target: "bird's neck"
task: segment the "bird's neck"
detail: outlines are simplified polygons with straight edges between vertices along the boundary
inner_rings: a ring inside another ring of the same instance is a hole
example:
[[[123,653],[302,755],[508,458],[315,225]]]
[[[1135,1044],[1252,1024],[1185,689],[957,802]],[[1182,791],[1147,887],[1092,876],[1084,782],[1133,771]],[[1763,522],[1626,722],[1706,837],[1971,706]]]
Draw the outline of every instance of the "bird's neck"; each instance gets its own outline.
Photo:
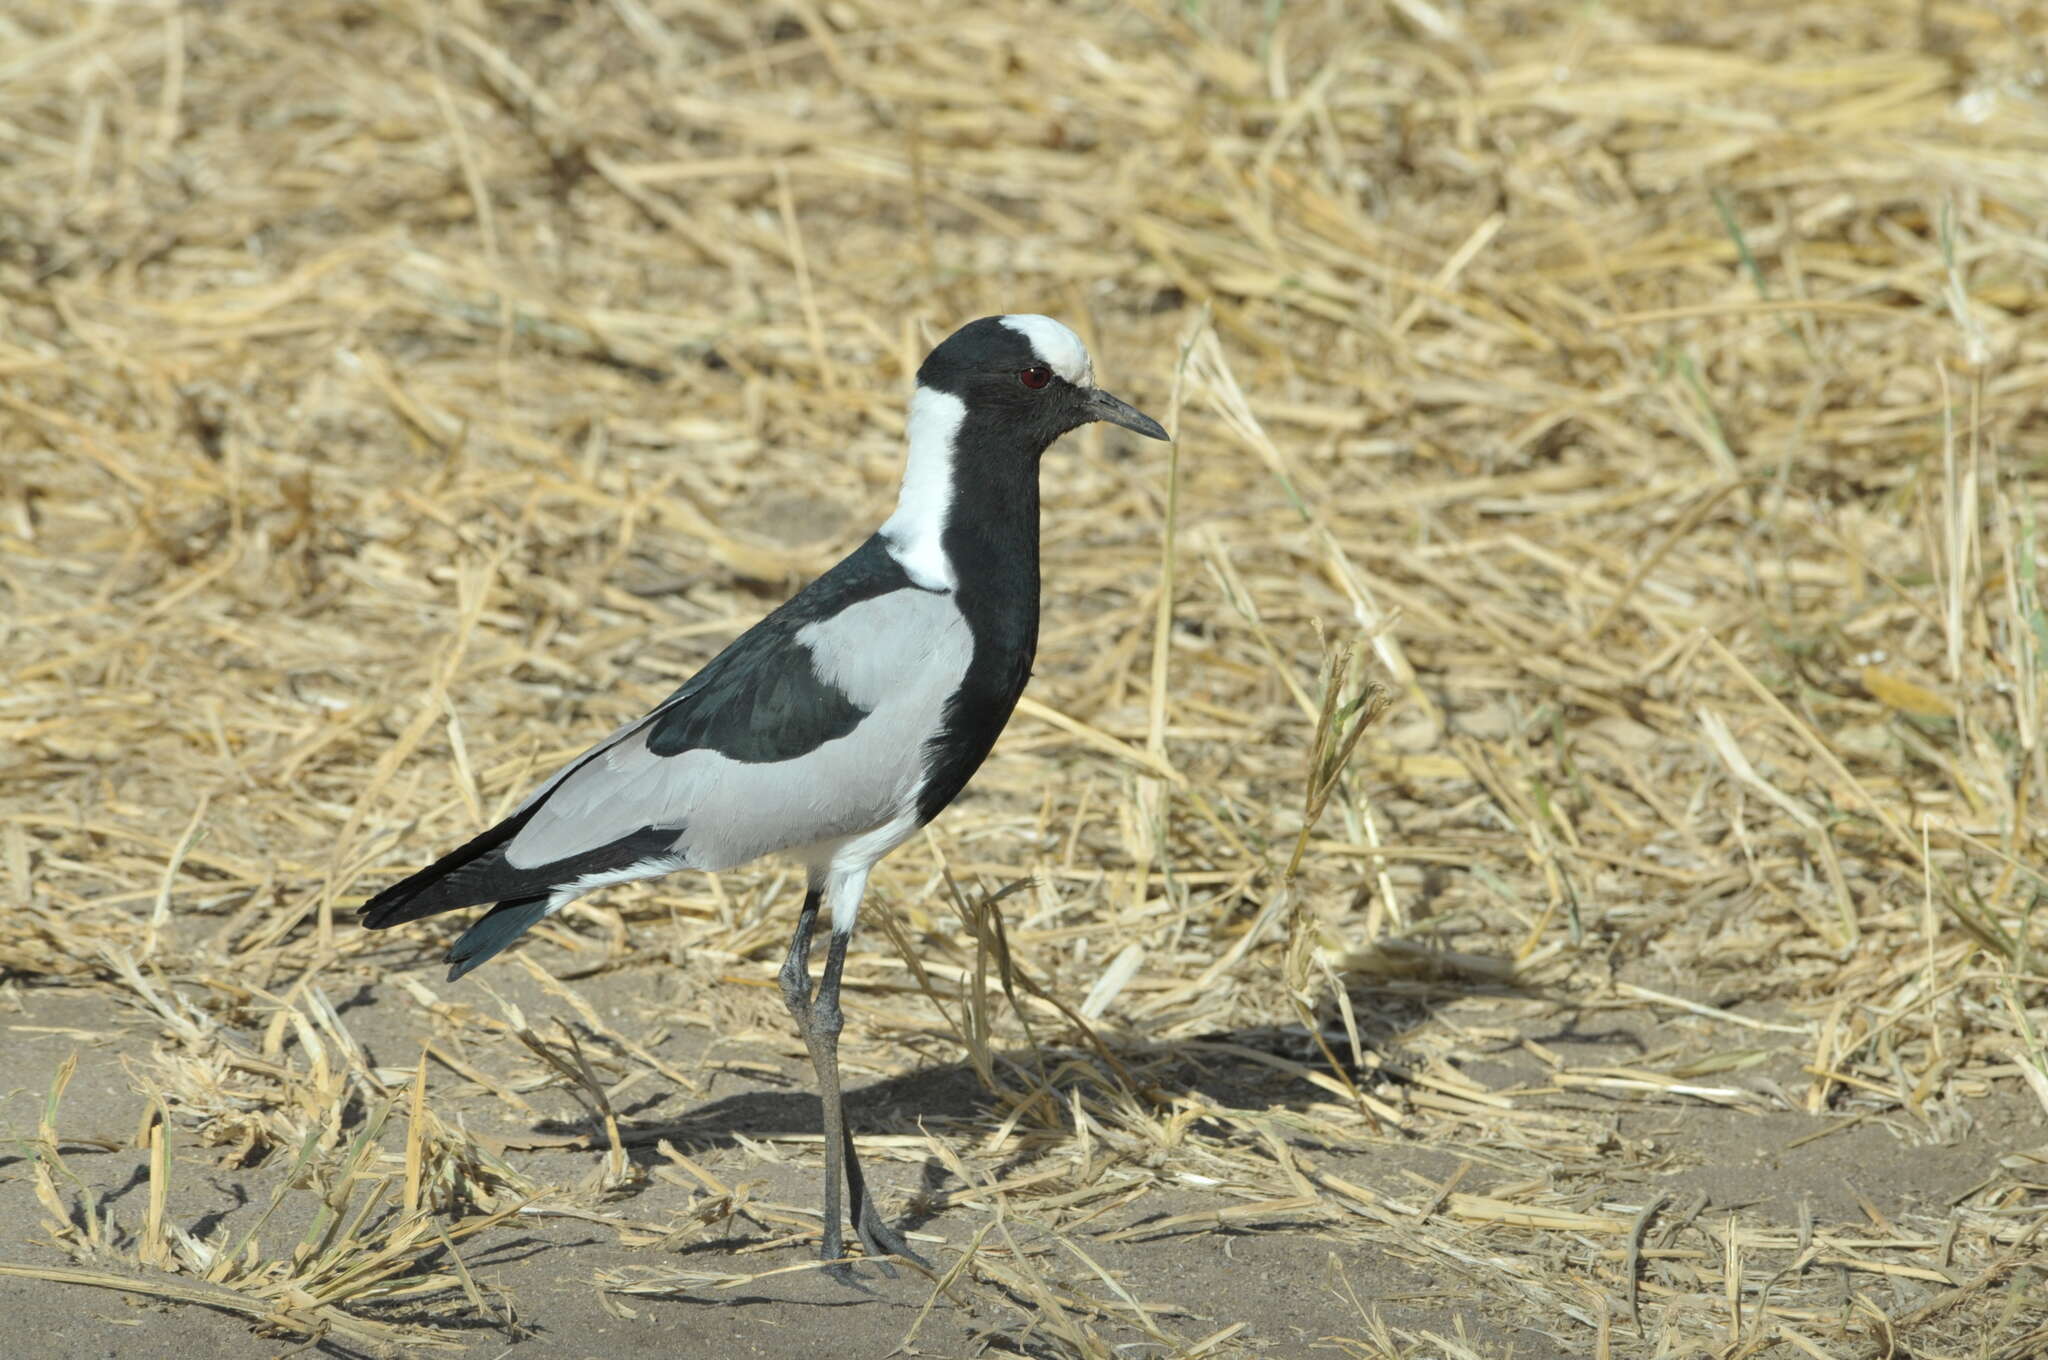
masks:
[[[897,508],[879,530],[891,554],[920,588],[953,591],[977,636],[977,642],[1013,656],[1028,670],[1036,639],[1038,616],[1039,491],[1038,465],[1043,449],[1018,446],[1014,434],[997,423],[970,418],[964,401],[948,393],[920,385],[908,408],[906,466]]]
[[[950,592],[973,638],[973,655],[947,707],[943,732],[927,744],[928,767],[917,798],[920,820],[929,821],[956,796],[991,749],[1029,679],[1036,648],[1039,619],[1039,461],[1045,445],[1020,442],[1018,431],[995,416],[972,417],[958,398],[921,388],[910,408],[908,465],[897,510],[880,532],[887,549],[917,585]]]
[[[988,470],[990,475],[971,474],[960,479],[941,543],[955,576],[954,596],[974,635],[978,654],[1005,659],[1007,676],[1000,686],[1020,692],[1035,653],[1039,619],[1039,493],[1036,458],[1029,458],[1021,466]]]

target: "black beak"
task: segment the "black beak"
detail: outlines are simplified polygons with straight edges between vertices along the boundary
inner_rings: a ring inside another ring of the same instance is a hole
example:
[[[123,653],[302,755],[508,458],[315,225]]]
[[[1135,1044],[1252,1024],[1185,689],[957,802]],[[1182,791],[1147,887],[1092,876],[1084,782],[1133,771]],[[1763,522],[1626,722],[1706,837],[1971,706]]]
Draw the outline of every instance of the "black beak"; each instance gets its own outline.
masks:
[[[1098,388],[1090,388],[1084,397],[1082,406],[1088,420],[1109,422],[1131,430],[1147,437],[1163,441],[1169,441],[1169,434],[1159,423],[1122,400]]]

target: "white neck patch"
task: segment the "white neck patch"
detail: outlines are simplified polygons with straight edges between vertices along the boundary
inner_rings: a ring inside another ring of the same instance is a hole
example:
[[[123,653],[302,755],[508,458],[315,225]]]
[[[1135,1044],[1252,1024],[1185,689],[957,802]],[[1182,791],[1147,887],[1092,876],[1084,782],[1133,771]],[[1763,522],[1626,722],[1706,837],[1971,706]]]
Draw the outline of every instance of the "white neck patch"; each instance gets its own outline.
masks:
[[[1034,314],[1018,314],[1000,317],[1001,324],[1023,335],[1030,341],[1038,358],[1067,382],[1084,388],[1093,386],[1092,361],[1078,335],[1064,324],[1050,317]]]
[[[907,456],[898,504],[879,531],[893,556],[915,584],[927,590],[954,590],[958,583],[941,541],[953,496],[955,438],[966,416],[965,402],[950,393],[920,386],[910,401],[907,422]]]

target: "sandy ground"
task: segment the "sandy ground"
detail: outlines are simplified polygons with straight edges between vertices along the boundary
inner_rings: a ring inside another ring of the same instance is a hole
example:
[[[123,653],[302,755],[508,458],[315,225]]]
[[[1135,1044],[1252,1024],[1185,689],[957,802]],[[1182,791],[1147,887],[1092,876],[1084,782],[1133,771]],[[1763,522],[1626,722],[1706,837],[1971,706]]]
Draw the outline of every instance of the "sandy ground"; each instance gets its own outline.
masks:
[[[676,1267],[746,1275],[809,1262],[810,1251],[739,1224],[675,1248],[622,1246],[613,1225],[544,1215],[522,1220],[464,1256],[496,1324],[442,1302],[420,1315],[455,1327],[486,1354],[588,1360],[636,1356],[979,1355],[1015,1336],[1015,1318],[995,1309],[932,1307],[926,1282],[864,1266],[850,1285],[805,1270],[727,1287],[684,1288],[656,1297],[601,1293],[593,1281]],[[1371,1354],[1358,1300],[1370,1300],[1381,1323],[1465,1342],[1473,1354],[1562,1360],[1584,1354],[1515,1298],[1484,1289],[1440,1261],[1325,1230],[1315,1217],[1272,1213],[1238,1226],[1200,1222],[1148,1232],[1148,1223],[1230,1207],[1212,1192],[1160,1189],[1089,1223],[1091,1256],[1131,1295],[1194,1336],[1237,1325],[1233,1340],[1265,1355]],[[1936,1139],[1887,1118],[1671,1107],[1577,1112],[1607,1131],[1629,1173],[1588,1192],[1669,1197],[1709,1225],[1738,1214],[1764,1232],[1889,1231],[1897,1221],[1943,1219],[1950,1204],[2001,1174],[2000,1157],[2039,1132],[2037,1108],[2001,1089]],[[64,1053],[80,1057],[64,1103],[65,1160],[108,1210],[132,1222],[149,1181],[146,1160],[129,1144],[150,1096],[132,1077],[156,1026],[101,993],[19,986],[8,989],[0,1072],[9,1129],[33,1127],[44,1081]],[[660,1055],[706,1076],[700,1100],[655,1091],[627,1107],[626,1131],[666,1129],[675,1146],[720,1177],[754,1182],[756,1201],[815,1216],[817,1112],[798,1045],[751,1028],[724,1038],[671,1030]],[[0,1279],[9,1318],[33,1334],[36,1357],[279,1356],[299,1349],[212,1310],[37,1281]],[[1395,1199],[1428,1202],[1432,1185],[1482,1195],[1525,1179],[1500,1153],[1389,1137],[1366,1150],[1333,1151],[1297,1141],[1303,1162]],[[995,1117],[963,1066],[943,1066],[873,1083],[854,1066],[849,1106],[863,1134],[969,1136]],[[238,1169],[199,1149],[179,1148],[173,1175],[178,1212],[197,1234],[246,1224],[275,1191],[279,1161]],[[1543,1007],[1518,1031],[1581,1064],[1621,1066],[1690,1035],[1641,1013],[1578,1017],[1567,1008]],[[979,1217],[917,1208],[954,1180],[937,1160],[891,1149],[868,1153],[896,1221],[941,1264],[980,1226]],[[1182,1068],[1180,1078],[1232,1106],[1276,1110],[1307,1103],[1313,1092],[1259,1065],[1227,1060]],[[498,1102],[438,1089],[441,1111],[489,1138],[562,1135],[591,1128],[576,1102],[539,1095],[530,1128],[507,1124]],[[411,1020],[389,988],[367,988],[336,1006],[374,1061],[408,1045]],[[656,1030],[678,987],[660,976],[614,976],[582,990],[611,1017]],[[653,1179],[607,1200],[604,1216],[659,1223],[679,1214],[691,1198],[672,1184]],[[591,1174],[598,1152],[525,1150],[506,1154],[535,1181],[570,1186]],[[28,1155],[0,1157],[0,1220],[25,1224],[39,1215]],[[1524,1089],[1542,1073],[1521,1049],[1496,1043],[1467,1070],[1490,1088]],[[1761,1091],[1797,1078],[1798,1056],[1789,1046],[1745,1083]],[[1047,1239],[1047,1275],[1084,1295],[1094,1282]],[[544,1007],[547,997],[526,977],[492,980],[514,1005]],[[1903,1278],[1892,1292],[1903,1305],[1925,1298],[1926,1286]],[[644,1146],[632,1154],[647,1169],[665,1160]],[[331,1340],[322,1354],[375,1353]],[[713,1057],[743,1072],[704,1070]]]

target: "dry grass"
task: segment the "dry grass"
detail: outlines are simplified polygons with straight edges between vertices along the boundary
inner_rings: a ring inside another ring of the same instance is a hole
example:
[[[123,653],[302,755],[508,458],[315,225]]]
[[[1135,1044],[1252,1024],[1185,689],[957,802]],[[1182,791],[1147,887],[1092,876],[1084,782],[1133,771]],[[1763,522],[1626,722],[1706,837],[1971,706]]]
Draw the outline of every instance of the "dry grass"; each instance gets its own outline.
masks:
[[[754,1257],[661,1253],[728,1233],[797,1241],[813,1219],[752,1197],[749,1157],[812,1157],[817,1137],[761,1128],[724,1171],[619,1101],[708,1079],[671,1041],[773,1026],[772,981],[796,886],[777,868],[601,894],[492,971],[525,1002],[437,981],[438,921],[395,939],[352,928],[354,902],[508,806],[538,773],[657,696],[881,517],[894,491],[906,375],[931,338],[989,311],[1050,311],[1082,330],[1107,383],[1179,429],[1173,462],[1091,431],[1047,459],[1045,642],[1032,695],[968,799],[885,865],[849,973],[848,1053],[871,1078],[965,1061],[986,1093],[977,1112],[871,1140],[873,1158],[944,1165],[931,1315],[964,1309],[998,1352],[1223,1355],[1278,1344],[1211,1298],[1140,1299],[1098,1257],[1193,1226],[1312,1235],[1350,1322],[1323,1344],[1373,1360],[1508,1353],[1447,1320],[1390,1320],[1364,1262],[1390,1252],[1590,1356],[2039,1356],[2048,1014],[2041,955],[2048,704],[2048,311],[2048,24],[2035,6],[1938,0],[1831,5],[1322,3],[957,7],[870,0],[738,9],[689,1],[125,5],[18,0],[0,18],[0,995],[77,987],[151,1019],[132,1104],[151,1197],[119,1223],[71,1168],[57,1072],[4,1107],[54,1231],[0,1237],[0,1269],[209,1302],[291,1335],[410,1347],[454,1334],[380,1311],[396,1297],[518,1328],[454,1246],[520,1215],[573,1214],[649,1254],[597,1280],[615,1303],[757,1280]],[[1941,1213],[1821,1218],[1661,1189],[1713,1107],[1747,1129],[1789,1110],[1931,1146],[2018,1092],[2034,1131]],[[290,1232],[234,1216],[205,1238],[180,1227],[179,1158],[271,1169]],[[1578,1061],[1556,1037],[1583,1020],[1648,1036],[1634,1060]],[[334,1003],[366,983],[407,1032],[370,1053]],[[1220,1067],[1284,1077],[1288,1098],[1234,1103],[1190,1077]],[[547,1134],[529,1095],[580,1092],[583,1133]],[[1402,1174],[1402,1149],[1452,1145],[1467,1159],[1447,1181]],[[580,1183],[544,1184],[527,1156],[586,1146]],[[655,1001],[623,1020],[585,994],[622,975]],[[1397,700],[1343,761],[1368,678]],[[1162,1189],[1203,1199],[1148,1219]]]

